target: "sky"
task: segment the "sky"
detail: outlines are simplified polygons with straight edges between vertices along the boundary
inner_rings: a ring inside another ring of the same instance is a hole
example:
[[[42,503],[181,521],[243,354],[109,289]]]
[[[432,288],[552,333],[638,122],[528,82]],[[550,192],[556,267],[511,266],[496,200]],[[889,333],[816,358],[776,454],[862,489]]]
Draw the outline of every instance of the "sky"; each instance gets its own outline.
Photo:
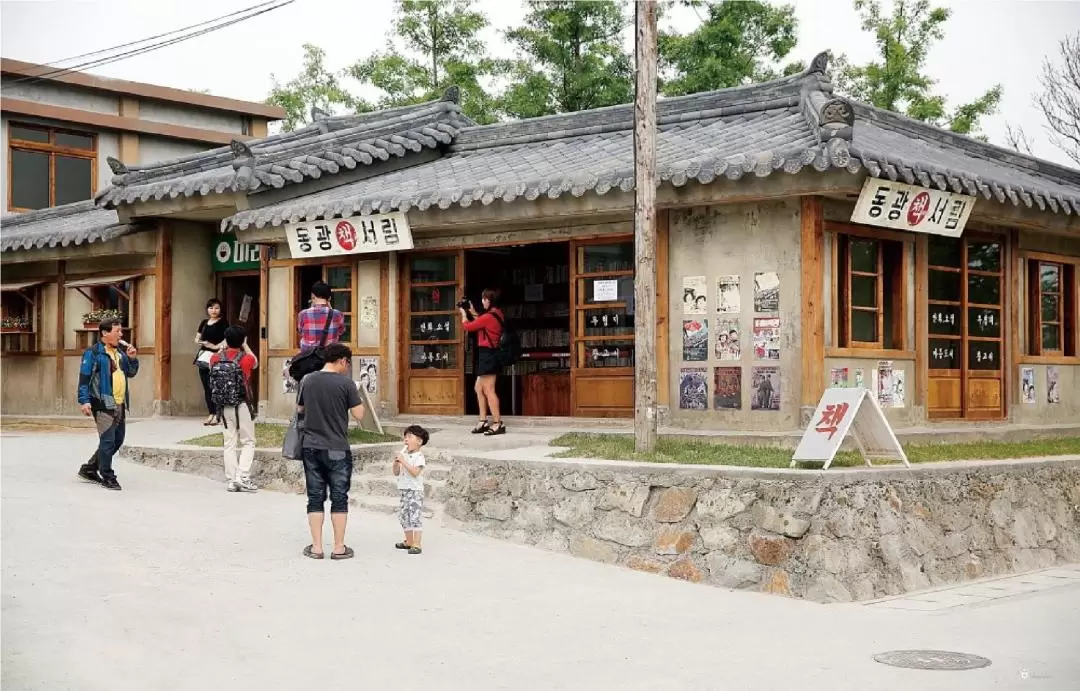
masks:
[[[271,89],[272,75],[285,82],[300,70],[303,43],[313,43],[326,49],[328,67],[337,70],[385,47],[393,13],[393,0],[296,0],[293,4],[218,31],[150,53],[89,70],[94,74],[187,89],[206,89],[217,95],[261,102]],[[1000,112],[982,122],[982,130],[993,143],[1004,145],[1006,123],[1024,128],[1037,156],[1068,165],[1070,160],[1049,141],[1042,115],[1031,102],[1044,57],[1057,55],[1057,42],[1068,33],[1080,31],[1080,0],[939,0],[933,4],[953,10],[944,37],[929,54],[927,71],[951,105],[970,101],[998,82],[1005,88]],[[44,64],[151,36],[255,5],[258,0],[20,0],[0,1],[0,52],[5,57]],[[808,61],[826,48],[846,55],[856,64],[874,58],[873,36],[862,31],[850,0],[790,0],[799,21],[799,43],[790,58]],[[486,36],[492,54],[505,57],[513,56],[500,31],[520,23],[525,11],[519,0],[481,0],[476,4],[492,21]],[[693,9],[679,8],[666,21],[671,28],[688,31],[698,22]],[[352,91],[370,97],[354,82]],[[626,32],[626,46],[632,47],[632,33]]]

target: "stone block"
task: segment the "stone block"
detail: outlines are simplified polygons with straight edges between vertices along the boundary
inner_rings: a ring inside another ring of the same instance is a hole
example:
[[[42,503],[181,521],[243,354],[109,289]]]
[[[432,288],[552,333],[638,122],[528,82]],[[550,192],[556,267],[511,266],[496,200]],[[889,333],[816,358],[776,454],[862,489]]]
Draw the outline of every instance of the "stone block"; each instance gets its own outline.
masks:
[[[511,497],[516,498],[521,498],[525,493],[527,486],[526,480],[522,477],[516,476],[509,479],[507,483],[507,488]]]
[[[553,517],[558,522],[571,527],[583,527],[593,522],[593,508],[595,500],[590,494],[575,494],[560,501],[553,509]]]
[[[900,567],[901,582],[904,592],[910,592],[925,589],[929,587],[930,583],[929,579],[920,566],[913,562],[904,562]]]
[[[511,518],[512,510],[512,505],[511,500],[507,497],[496,497],[479,502],[476,507],[477,513],[482,517],[500,521],[505,521]]]
[[[716,584],[731,588],[749,588],[757,585],[761,579],[762,567],[756,563],[731,557],[718,552],[712,552],[706,557],[710,573],[710,580]]]
[[[684,519],[692,510],[697,498],[697,490],[692,488],[667,488],[660,492],[657,502],[652,511],[653,519],[659,522],[668,523],[676,523]]]
[[[543,533],[536,545],[543,549],[556,552],[566,552],[569,547],[569,541],[566,535],[557,531],[551,531]]]
[[[825,575],[815,580],[806,591],[805,597],[810,600],[823,603],[842,602],[851,602],[853,597],[850,591],[839,580],[834,577],[829,575]]]
[[[695,532],[676,529],[671,529],[665,528],[660,531],[657,536],[654,543],[654,548],[657,554],[669,555],[682,554],[688,551],[693,544],[695,536]]]
[[[762,592],[787,596],[791,596],[790,583],[788,573],[781,569],[775,569],[766,578],[761,587]]]
[[[619,552],[615,546],[579,533],[574,533],[569,540],[569,552],[575,556],[609,564],[617,562]]]
[[[597,537],[629,547],[641,547],[649,543],[652,538],[651,532],[643,521],[635,519],[620,513],[609,512],[596,524],[595,533]]]
[[[472,518],[472,504],[467,499],[460,497],[452,497],[446,501],[445,505],[447,514],[452,518],[464,521]]]
[[[698,517],[705,520],[722,521],[742,513],[747,510],[749,504],[742,499],[733,489],[714,489],[702,493],[697,501],[696,508]]]
[[[901,527],[900,524],[899,515],[888,502],[882,500],[877,503],[876,515],[877,519],[878,529],[881,535],[889,535],[899,532]]]
[[[817,512],[820,506],[825,491],[819,487],[811,487],[801,490],[792,504],[791,509],[796,512],[806,514],[813,514]]]
[[[1005,528],[1009,526],[1012,521],[1012,506],[1010,501],[1004,497],[998,497],[990,502],[989,509],[991,523],[995,526],[1001,528]]]
[[[499,487],[499,478],[488,475],[481,475],[471,479],[469,483],[469,490],[472,495],[480,495],[493,493],[497,491]]]
[[[787,538],[757,531],[753,531],[748,538],[748,546],[758,562],[771,566],[779,565],[785,561],[793,550],[793,541]]]
[[[637,555],[633,555],[627,560],[626,565],[630,568],[639,571],[656,574],[663,572],[667,565],[662,562],[641,557]]]
[[[845,570],[846,562],[843,545],[838,541],[827,538],[822,535],[808,535],[800,544],[808,566],[814,570],[834,574],[840,574]]]
[[[964,503],[959,505],[948,505],[940,508],[936,513],[938,523],[946,530],[959,532],[967,529],[972,523],[970,504]]]
[[[739,531],[729,526],[724,525],[716,526],[703,527],[698,530],[706,549],[711,550],[717,550],[730,553],[734,551],[740,540],[740,535]]]
[[[695,583],[701,582],[706,575],[695,565],[693,561],[687,558],[682,558],[675,562],[668,568],[667,573],[669,577],[683,580]]]
[[[544,508],[534,504],[523,507],[514,518],[515,523],[527,531],[534,532],[546,532],[548,528],[548,513]]]
[[[810,522],[806,520],[797,518],[790,513],[779,511],[773,507],[758,502],[753,511],[754,522],[757,527],[773,533],[785,535],[792,538],[800,538],[806,533],[810,526]]]
[[[834,536],[842,538],[851,538],[856,536],[856,530],[857,515],[854,510],[847,508],[840,508],[832,513],[826,521],[826,527]]]
[[[629,483],[609,487],[598,502],[597,508],[603,510],[611,510],[615,509],[623,511],[635,517],[641,517],[644,512],[644,508],[649,496],[649,487],[643,484]]]
[[[948,558],[956,558],[969,552],[969,545],[968,541],[963,533],[957,532],[947,533],[942,542],[942,554]]]
[[[1027,508],[1016,511],[1011,527],[1010,534],[1014,542],[1018,547],[1032,549],[1039,547],[1038,525],[1032,510]]]
[[[594,475],[587,473],[581,473],[576,471],[565,475],[561,478],[560,483],[565,489],[576,492],[594,489],[598,486],[598,481]]]

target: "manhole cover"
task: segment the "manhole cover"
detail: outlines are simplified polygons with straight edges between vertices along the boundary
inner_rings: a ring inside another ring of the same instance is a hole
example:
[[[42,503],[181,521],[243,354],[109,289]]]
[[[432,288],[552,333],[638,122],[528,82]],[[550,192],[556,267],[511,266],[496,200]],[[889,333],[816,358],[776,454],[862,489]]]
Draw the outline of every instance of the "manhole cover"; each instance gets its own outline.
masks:
[[[980,656],[957,652],[934,650],[900,650],[882,653],[874,656],[874,660],[880,663],[903,668],[933,670],[967,670],[985,667],[991,665],[991,660]]]

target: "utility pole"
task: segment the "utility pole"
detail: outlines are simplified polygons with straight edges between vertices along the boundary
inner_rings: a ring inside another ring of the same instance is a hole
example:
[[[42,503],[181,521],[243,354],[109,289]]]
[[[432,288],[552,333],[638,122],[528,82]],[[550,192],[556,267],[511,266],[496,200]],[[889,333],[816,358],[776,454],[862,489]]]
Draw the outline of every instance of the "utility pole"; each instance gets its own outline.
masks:
[[[635,4],[635,51],[636,85],[634,116],[635,220],[635,390],[635,446],[638,451],[650,451],[654,449],[657,437],[656,296],[656,143],[657,51],[657,2],[653,0],[638,0]]]

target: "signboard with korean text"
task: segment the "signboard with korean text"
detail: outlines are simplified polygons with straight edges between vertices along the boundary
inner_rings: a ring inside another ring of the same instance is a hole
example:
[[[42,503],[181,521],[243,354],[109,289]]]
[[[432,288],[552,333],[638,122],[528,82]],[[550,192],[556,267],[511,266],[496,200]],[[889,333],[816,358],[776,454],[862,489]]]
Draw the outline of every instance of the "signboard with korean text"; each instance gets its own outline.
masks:
[[[239,242],[234,233],[225,233],[218,236],[214,249],[212,259],[212,267],[215,272],[222,272],[248,270],[258,270],[260,266],[260,245]]]
[[[285,223],[285,232],[293,259],[344,255],[377,253],[412,249],[414,245],[410,227],[405,212],[388,213],[303,223]]]
[[[869,177],[865,181],[850,222],[908,231],[955,237],[960,237],[976,200],[971,196],[920,187],[878,178]]]
[[[867,465],[872,465],[870,460],[899,460],[910,467],[907,457],[873,395],[865,389],[861,388],[832,388],[826,389],[802,438],[792,457],[790,466],[794,467],[797,462],[823,462],[823,470],[828,468],[848,433],[852,431],[858,447]]]

